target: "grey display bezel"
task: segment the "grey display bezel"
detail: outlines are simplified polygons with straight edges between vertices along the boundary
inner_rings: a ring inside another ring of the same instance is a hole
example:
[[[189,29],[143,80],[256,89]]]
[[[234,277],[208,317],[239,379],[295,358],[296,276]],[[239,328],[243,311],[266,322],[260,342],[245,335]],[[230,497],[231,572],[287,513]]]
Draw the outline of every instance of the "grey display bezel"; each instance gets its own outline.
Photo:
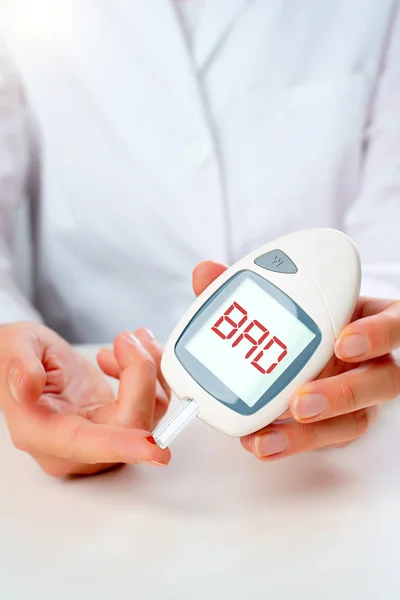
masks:
[[[178,360],[190,375],[205,391],[227,407],[240,414],[246,416],[254,414],[270,402],[296,377],[315,352],[321,342],[322,335],[318,326],[304,310],[286,294],[265,278],[250,270],[241,270],[228,280],[214,293],[194,316],[188,324],[178,339],[175,345],[175,353]],[[254,405],[250,407],[189,352],[185,348],[191,337],[197,333],[209,317],[209,309],[212,304],[212,311],[216,310],[247,278],[253,281],[307,327],[315,336],[307,346],[274,383],[257,401]]]

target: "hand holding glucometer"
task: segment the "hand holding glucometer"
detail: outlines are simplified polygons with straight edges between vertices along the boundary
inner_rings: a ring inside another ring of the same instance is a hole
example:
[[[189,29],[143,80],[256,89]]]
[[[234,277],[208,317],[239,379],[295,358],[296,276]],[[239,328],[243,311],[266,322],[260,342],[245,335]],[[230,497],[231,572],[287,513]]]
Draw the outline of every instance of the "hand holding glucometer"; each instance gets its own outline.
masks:
[[[359,255],[352,241],[341,232],[330,229],[312,229],[287,235],[258,249],[236,263],[219,276],[195,301],[174,329],[166,345],[162,360],[162,372],[174,392],[183,403],[174,416],[153,433],[159,447],[165,448],[195,416],[216,429],[230,436],[239,437],[255,432],[271,423],[287,410],[291,396],[301,386],[317,377],[334,354],[334,345],[341,331],[351,319],[359,296],[361,275]]]

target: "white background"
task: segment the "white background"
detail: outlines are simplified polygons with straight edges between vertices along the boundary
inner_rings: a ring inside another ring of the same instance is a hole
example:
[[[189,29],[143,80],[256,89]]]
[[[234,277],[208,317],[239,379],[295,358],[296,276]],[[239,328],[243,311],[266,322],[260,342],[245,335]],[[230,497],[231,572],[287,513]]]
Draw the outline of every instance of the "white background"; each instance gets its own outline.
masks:
[[[249,598],[272,598],[276,600],[398,600],[400,593],[398,570],[398,542],[400,538],[400,455],[399,451],[400,409],[398,402],[391,402],[365,438],[347,448],[314,452],[271,464],[262,463],[242,449],[238,441],[222,435],[197,420],[172,444],[173,460],[167,469],[128,467],[99,477],[58,482],[43,474],[31,458],[12,447],[3,418],[0,413],[0,600],[129,600],[133,599],[160,600],[243,600]],[[94,350],[85,353],[94,357]]]

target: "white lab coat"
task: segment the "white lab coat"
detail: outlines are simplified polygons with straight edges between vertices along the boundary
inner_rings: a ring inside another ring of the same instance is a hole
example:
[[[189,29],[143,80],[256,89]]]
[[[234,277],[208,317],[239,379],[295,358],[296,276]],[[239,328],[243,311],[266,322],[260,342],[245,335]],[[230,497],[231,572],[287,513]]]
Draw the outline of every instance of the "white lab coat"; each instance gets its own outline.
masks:
[[[35,306],[47,323],[73,342],[110,340],[120,330],[148,324],[163,341],[192,298],[191,269],[206,258],[229,263],[272,238],[300,228],[328,226],[343,229],[357,242],[363,262],[363,293],[394,298],[400,295],[400,38],[399,1],[389,0],[206,0],[190,53],[172,0],[1,0],[0,21],[4,37],[41,129],[43,174],[38,205],[38,186],[28,186],[35,215]],[[16,204],[22,199],[27,173],[31,185],[38,163],[29,134],[26,106],[14,73],[2,57],[0,79],[0,117],[1,321],[40,317],[21,296],[13,282],[9,252],[12,215]]]

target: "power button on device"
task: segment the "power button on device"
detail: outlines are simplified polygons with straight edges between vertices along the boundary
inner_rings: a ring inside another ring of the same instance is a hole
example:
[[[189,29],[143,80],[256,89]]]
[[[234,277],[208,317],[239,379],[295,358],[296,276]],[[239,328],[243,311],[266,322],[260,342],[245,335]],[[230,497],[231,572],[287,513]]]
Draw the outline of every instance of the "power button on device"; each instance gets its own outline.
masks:
[[[287,274],[293,274],[297,273],[298,269],[294,263],[283,251],[279,250],[272,250],[260,256],[254,260],[255,264],[265,269],[276,272]]]

